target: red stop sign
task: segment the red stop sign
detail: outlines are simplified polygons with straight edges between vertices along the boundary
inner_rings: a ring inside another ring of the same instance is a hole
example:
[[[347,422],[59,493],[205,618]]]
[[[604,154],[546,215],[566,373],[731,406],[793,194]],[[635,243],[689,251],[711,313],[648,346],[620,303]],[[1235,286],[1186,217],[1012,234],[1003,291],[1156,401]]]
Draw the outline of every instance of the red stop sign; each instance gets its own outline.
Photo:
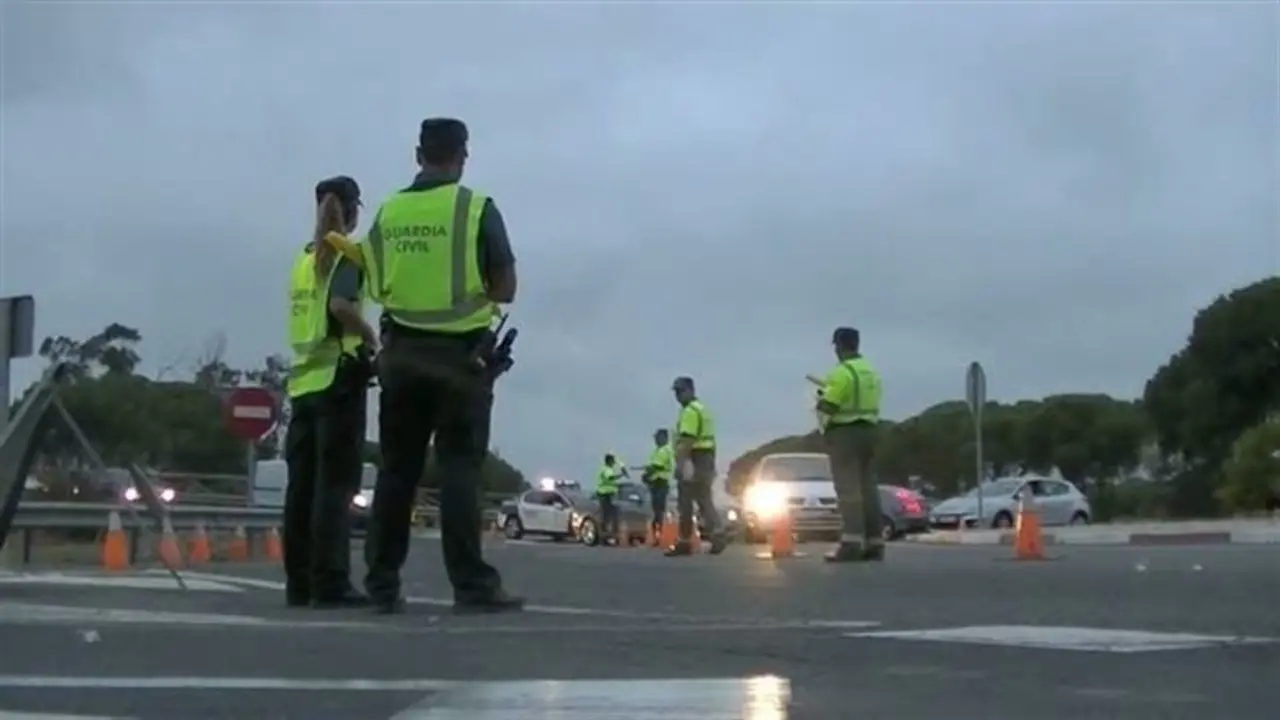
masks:
[[[278,406],[275,396],[267,389],[260,387],[236,388],[229,396],[225,405],[225,416],[228,429],[236,436],[247,441],[257,441],[264,437],[274,428],[278,418]]]

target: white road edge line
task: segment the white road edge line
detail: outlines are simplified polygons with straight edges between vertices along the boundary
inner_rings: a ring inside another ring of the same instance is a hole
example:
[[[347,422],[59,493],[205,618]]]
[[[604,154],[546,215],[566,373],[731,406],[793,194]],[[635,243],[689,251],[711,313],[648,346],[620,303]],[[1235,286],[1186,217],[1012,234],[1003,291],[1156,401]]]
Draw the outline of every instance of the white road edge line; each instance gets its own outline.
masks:
[[[695,622],[733,622],[733,618],[719,617],[702,617],[688,614],[635,612],[564,606],[533,604],[526,606],[525,611],[544,614],[605,617],[638,620],[673,620]],[[185,571],[183,576],[213,582],[222,582],[266,590],[283,591],[285,586],[284,582],[257,578],[250,578],[226,574]],[[779,620],[775,618],[765,621],[776,624],[783,622],[814,628],[859,629],[881,627],[882,623],[875,621],[849,620]],[[450,608],[454,604],[452,599],[415,596],[410,596],[405,599],[411,604]],[[148,573],[163,573],[163,570],[149,570]]]
[[[373,692],[436,692],[459,686],[460,681],[429,679],[380,680],[374,679],[314,679],[227,677],[83,677],[0,675],[0,687],[19,689],[177,690],[312,691]]]

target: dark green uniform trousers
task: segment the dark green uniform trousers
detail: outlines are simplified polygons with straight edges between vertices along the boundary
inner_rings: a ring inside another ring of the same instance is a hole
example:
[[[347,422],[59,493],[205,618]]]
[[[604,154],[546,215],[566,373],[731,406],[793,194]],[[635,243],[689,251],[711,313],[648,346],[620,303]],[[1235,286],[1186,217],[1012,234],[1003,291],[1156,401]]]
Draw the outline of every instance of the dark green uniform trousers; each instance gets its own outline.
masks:
[[[871,469],[877,434],[877,426],[867,421],[848,424],[828,426],[824,433],[824,440],[831,467],[842,520],[842,542],[867,545],[880,542],[882,515],[879,490]]]
[[[678,494],[677,501],[679,538],[681,542],[689,542],[695,531],[694,512],[695,504],[701,518],[703,529],[711,536],[716,536],[720,530],[719,517],[713,501],[713,486],[715,479],[715,451],[694,450],[691,455],[693,467],[693,478],[678,477]]]
[[[428,452],[428,445],[433,442],[441,480],[439,506],[444,564],[456,598],[463,601],[490,596],[501,588],[500,574],[482,557],[482,468],[487,458],[493,386],[479,378],[470,354],[479,338],[421,333],[395,328],[386,331],[378,368],[380,384],[379,437],[383,463],[374,494],[365,549],[367,572],[365,588],[375,602],[391,602],[401,594],[401,571],[409,550],[411,517]]]
[[[283,558],[286,577],[286,592],[291,603],[339,598],[350,590],[350,505],[361,483],[363,447],[366,421],[367,378],[351,366],[343,365],[338,370],[333,383],[327,390],[290,399],[291,415],[286,434],[284,451],[288,477],[283,514]]]

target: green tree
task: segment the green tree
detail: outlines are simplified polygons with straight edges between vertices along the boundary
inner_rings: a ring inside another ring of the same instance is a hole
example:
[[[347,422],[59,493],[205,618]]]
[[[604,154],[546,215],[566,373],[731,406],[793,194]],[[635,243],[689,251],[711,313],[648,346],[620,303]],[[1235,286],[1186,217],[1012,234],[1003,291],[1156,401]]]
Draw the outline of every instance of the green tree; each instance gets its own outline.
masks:
[[[1280,420],[1272,420],[1246,430],[1233,445],[1231,453],[1222,466],[1222,481],[1216,492],[1217,499],[1229,510],[1236,512],[1245,512],[1262,510],[1280,494]]]
[[[1235,290],[1220,297],[1196,314],[1187,344],[1158,369],[1147,383],[1142,400],[1164,454],[1178,457],[1185,469],[1173,478],[1172,507],[1178,514],[1202,514],[1216,510],[1221,470],[1239,436],[1280,409],[1280,277],[1271,277]]]

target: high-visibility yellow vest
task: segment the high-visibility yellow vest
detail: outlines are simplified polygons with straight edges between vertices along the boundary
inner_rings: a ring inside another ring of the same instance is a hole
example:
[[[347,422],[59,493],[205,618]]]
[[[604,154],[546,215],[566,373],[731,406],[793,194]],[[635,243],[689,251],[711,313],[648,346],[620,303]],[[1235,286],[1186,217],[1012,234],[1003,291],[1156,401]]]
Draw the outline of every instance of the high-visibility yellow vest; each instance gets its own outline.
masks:
[[[597,484],[597,493],[601,495],[615,495],[619,490],[618,482],[622,475],[621,471],[617,466],[603,465],[598,473]]]
[[[651,480],[655,482],[664,483],[669,482],[672,476],[675,464],[673,448],[669,443],[656,447],[651,453],[647,465]]]
[[[861,422],[878,423],[880,415],[881,395],[881,385],[880,376],[866,359],[860,356],[842,362],[835,370],[850,373],[852,382],[852,391],[846,401],[840,404],[836,413],[832,414],[827,421],[827,425],[840,425]]]
[[[710,412],[701,401],[695,399],[682,408],[677,423],[677,435],[693,434],[694,438],[692,445],[693,450],[714,450],[716,446],[715,434],[715,421]]]
[[[394,195],[383,203],[364,242],[360,244],[370,298],[381,304],[391,320],[406,327],[449,333],[461,333],[489,326],[497,308],[488,298],[480,271],[478,240],[480,221],[487,197],[459,184],[451,184],[424,191],[407,190]]]
[[[340,260],[335,258],[332,268],[322,282],[317,279],[315,254],[309,247],[301,252],[294,264],[290,288],[290,315],[288,325],[288,336],[292,357],[286,389],[291,398],[325,390],[332,384],[339,359],[343,353],[353,353],[364,341],[357,335],[345,335],[340,338],[328,335],[328,309],[329,287]]]

